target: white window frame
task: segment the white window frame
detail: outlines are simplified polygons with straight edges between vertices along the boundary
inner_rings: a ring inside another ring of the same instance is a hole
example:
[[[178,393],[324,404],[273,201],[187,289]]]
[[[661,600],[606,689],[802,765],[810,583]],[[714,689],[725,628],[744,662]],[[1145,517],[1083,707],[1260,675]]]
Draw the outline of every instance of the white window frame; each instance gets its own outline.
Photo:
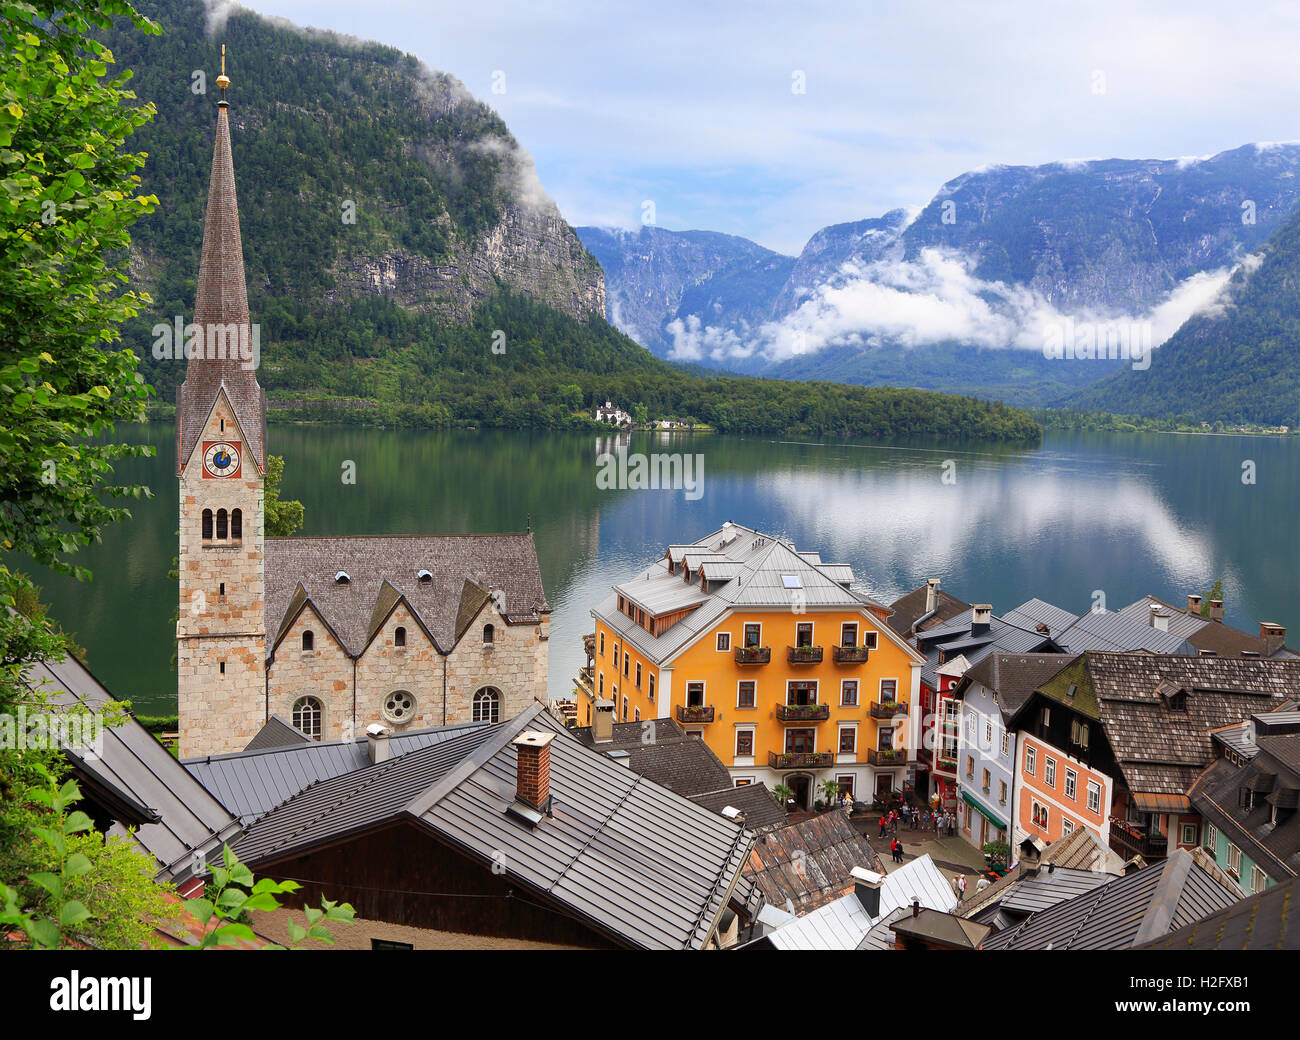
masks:
[[[1251,892],[1255,893],[1262,892],[1267,886],[1267,875],[1257,866],[1253,866],[1251,874]]]
[[[1078,775],[1076,771],[1067,767],[1065,771],[1064,785],[1063,789],[1064,795],[1072,801],[1077,801],[1077,783]]]
[[[1026,745],[1025,754],[1024,770],[1027,776],[1036,776],[1037,756],[1037,752],[1036,748],[1030,745]]]
[[[866,649],[875,651],[878,647],[878,632],[874,630],[868,631],[863,630],[861,633],[863,640],[862,646]]]
[[[1217,847],[1217,843],[1218,831],[1214,824],[1206,820],[1202,843],[1202,847],[1213,852]]]
[[[861,706],[861,682],[857,679],[841,679],[840,706],[851,707],[857,707]],[[845,689],[848,684],[853,684],[855,687],[855,700],[849,703],[845,698]]]
[[[857,639],[861,631],[861,625],[857,622],[845,622],[841,624],[840,646],[852,646],[856,648],[858,646]],[[854,628],[854,639],[851,644],[844,642],[845,629],[851,626]]]
[[[1056,782],[1056,760],[1050,756],[1044,755],[1044,783],[1054,791]]]
[[[1228,869],[1236,873],[1240,880],[1241,870],[1241,849],[1230,841],[1228,844],[1226,857]]]
[[[1062,838],[1072,833],[1075,828],[1074,822],[1067,817],[1062,816]]]
[[[701,687],[701,699],[699,705],[693,705],[703,707],[708,705],[707,694],[707,685],[706,681],[700,680],[687,681],[683,688],[684,704],[688,707],[692,707],[690,700],[691,687],[697,685]]]
[[[715,652],[726,653],[731,653],[731,631],[718,631],[715,636]],[[726,645],[721,645],[725,639]]]
[[[1010,752],[1010,733],[1004,728],[1001,733],[1000,750],[1000,757],[1007,758]]]
[[[749,724],[735,726],[733,741],[733,759],[739,759],[744,758],[751,759],[755,758],[757,745],[756,732],[756,726]],[[739,752],[739,735],[747,732],[750,736],[751,751],[746,755]]]
[[[1088,781],[1087,786],[1087,805],[1088,811],[1098,815],[1101,815],[1101,803],[1102,789],[1101,784],[1096,781]]]
[[[763,646],[763,624],[760,622],[747,622],[742,624],[741,629],[742,649],[746,648],[744,642],[746,629],[750,627],[758,627],[758,639],[754,645],[755,649]]]
[[[840,724],[837,728],[836,755],[851,755],[856,757],[858,748],[858,728],[857,724]],[[849,751],[843,750],[841,746],[842,742],[842,737],[845,732],[851,732],[853,735],[853,748]]]

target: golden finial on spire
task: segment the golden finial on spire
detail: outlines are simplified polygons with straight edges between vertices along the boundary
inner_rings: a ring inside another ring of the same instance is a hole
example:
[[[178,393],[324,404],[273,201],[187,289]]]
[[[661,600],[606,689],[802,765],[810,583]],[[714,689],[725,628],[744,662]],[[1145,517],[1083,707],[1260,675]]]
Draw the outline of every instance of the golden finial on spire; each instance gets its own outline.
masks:
[[[223,43],[221,51],[221,73],[217,79],[217,85],[223,92],[230,85],[230,79],[225,73],[225,46]]]

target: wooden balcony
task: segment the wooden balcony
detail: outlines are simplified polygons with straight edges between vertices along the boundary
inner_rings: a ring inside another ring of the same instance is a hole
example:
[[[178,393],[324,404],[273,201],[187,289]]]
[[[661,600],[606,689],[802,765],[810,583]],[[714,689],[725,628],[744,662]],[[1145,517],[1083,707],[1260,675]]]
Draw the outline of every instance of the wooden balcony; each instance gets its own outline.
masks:
[[[837,646],[833,646],[833,659],[835,663],[850,664],[859,664],[868,662],[870,650],[864,646]]]
[[[907,702],[890,702],[872,701],[870,707],[870,714],[872,718],[881,719],[886,719],[908,714],[909,706]]]
[[[736,664],[769,664],[771,659],[771,647],[749,647],[737,646],[734,651],[734,656]]]
[[[879,766],[896,766],[907,765],[907,752],[905,748],[898,749],[868,749],[867,760],[869,764]]]
[[[792,705],[778,702],[775,713],[778,721],[785,722],[821,722],[829,719],[830,711],[830,706],[822,704]]]
[[[1164,859],[1168,852],[1168,838],[1160,833],[1149,834],[1143,829],[1121,820],[1112,818],[1110,822],[1109,843],[1112,850],[1125,859],[1130,858],[1135,855],[1141,855],[1148,860]]]
[[[689,724],[713,723],[715,716],[715,707],[711,705],[695,706],[688,706],[678,705],[676,709],[676,718],[679,723]]]
[[[780,753],[771,750],[768,757],[770,768],[777,769],[817,768],[830,767],[833,763],[835,755],[831,752],[808,752],[798,753],[794,752]]]
[[[789,646],[788,651],[788,662],[794,664],[820,664],[823,660],[823,646]]]

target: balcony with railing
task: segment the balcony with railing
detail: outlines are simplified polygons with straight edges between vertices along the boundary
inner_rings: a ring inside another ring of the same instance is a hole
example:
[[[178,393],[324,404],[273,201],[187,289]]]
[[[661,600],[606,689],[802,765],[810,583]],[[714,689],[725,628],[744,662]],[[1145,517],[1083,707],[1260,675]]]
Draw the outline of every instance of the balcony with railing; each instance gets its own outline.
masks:
[[[838,646],[833,646],[833,659],[835,663],[846,663],[859,664],[868,662],[870,650],[865,646]]]
[[[795,704],[777,703],[775,713],[777,719],[782,722],[821,722],[829,719],[830,711],[830,706],[825,704]]]
[[[872,701],[870,707],[870,714],[872,718],[885,719],[908,714],[909,706],[907,702],[891,701]]]
[[[831,752],[791,752],[779,753],[772,751],[768,754],[769,767],[775,769],[820,768],[832,766],[835,755]]]
[[[1166,836],[1157,832],[1150,834],[1145,826],[1114,818],[1110,819],[1109,843],[1112,850],[1126,859],[1139,854],[1148,860],[1166,858],[1168,850],[1168,840]]]
[[[736,664],[768,664],[771,659],[771,647],[739,646],[734,649],[734,656]]]
[[[788,662],[794,664],[820,664],[823,660],[824,650],[822,646],[788,646]]]
[[[676,708],[676,718],[679,723],[689,724],[713,723],[715,716],[715,707],[711,705],[700,705],[692,706],[679,704]]]
[[[591,667],[582,667],[574,677],[575,687],[589,698],[595,700],[595,690],[594,669]]]
[[[907,765],[907,752],[905,748],[897,749],[869,749],[867,753],[867,760],[869,764],[879,766],[894,766]]]

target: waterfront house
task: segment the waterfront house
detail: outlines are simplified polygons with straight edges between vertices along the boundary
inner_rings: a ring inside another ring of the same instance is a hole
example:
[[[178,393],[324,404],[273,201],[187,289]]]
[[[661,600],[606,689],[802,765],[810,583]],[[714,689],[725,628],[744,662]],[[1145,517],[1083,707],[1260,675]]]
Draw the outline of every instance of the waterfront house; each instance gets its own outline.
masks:
[[[1019,731],[1014,844],[1031,835],[1050,842],[1078,826],[1086,826],[1120,855],[1157,859],[1178,848],[1193,849],[1200,844],[1201,820],[1188,795],[1196,778],[1216,759],[1210,731],[1248,720],[1255,713],[1270,711],[1300,692],[1300,661],[1090,651],[1083,654],[1034,691],[1012,718],[1010,726]]]
[[[1149,594],[1117,612],[1139,623],[1146,623],[1186,639],[1203,656],[1294,658],[1298,654],[1285,645],[1287,628],[1273,622],[1260,621],[1258,637],[1224,623],[1224,602],[1214,598],[1203,605],[1207,613],[1202,614],[1203,598],[1200,594],[1188,594],[1186,607],[1174,605]]]
[[[832,790],[865,801],[903,789],[916,754],[920,720],[917,697],[924,658],[887,625],[889,609],[853,587],[856,579],[850,566],[823,562],[817,552],[799,551],[785,539],[729,523],[701,540],[667,546],[661,559],[617,586],[594,609],[592,678],[579,684],[579,722],[590,724],[597,702],[609,701],[619,723],[670,716],[706,743],[730,769],[734,782],[788,787],[794,806],[810,808]]]
[[[1215,760],[1195,782],[1188,794],[1194,809],[1202,816],[1201,844],[1247,893],[1259,892],[1278,883],[1288,882],[1300,875],[1300,711],[1296,701],[1288,701],[1275,711],[1255,714],[1244,722],[1211,732]]]

